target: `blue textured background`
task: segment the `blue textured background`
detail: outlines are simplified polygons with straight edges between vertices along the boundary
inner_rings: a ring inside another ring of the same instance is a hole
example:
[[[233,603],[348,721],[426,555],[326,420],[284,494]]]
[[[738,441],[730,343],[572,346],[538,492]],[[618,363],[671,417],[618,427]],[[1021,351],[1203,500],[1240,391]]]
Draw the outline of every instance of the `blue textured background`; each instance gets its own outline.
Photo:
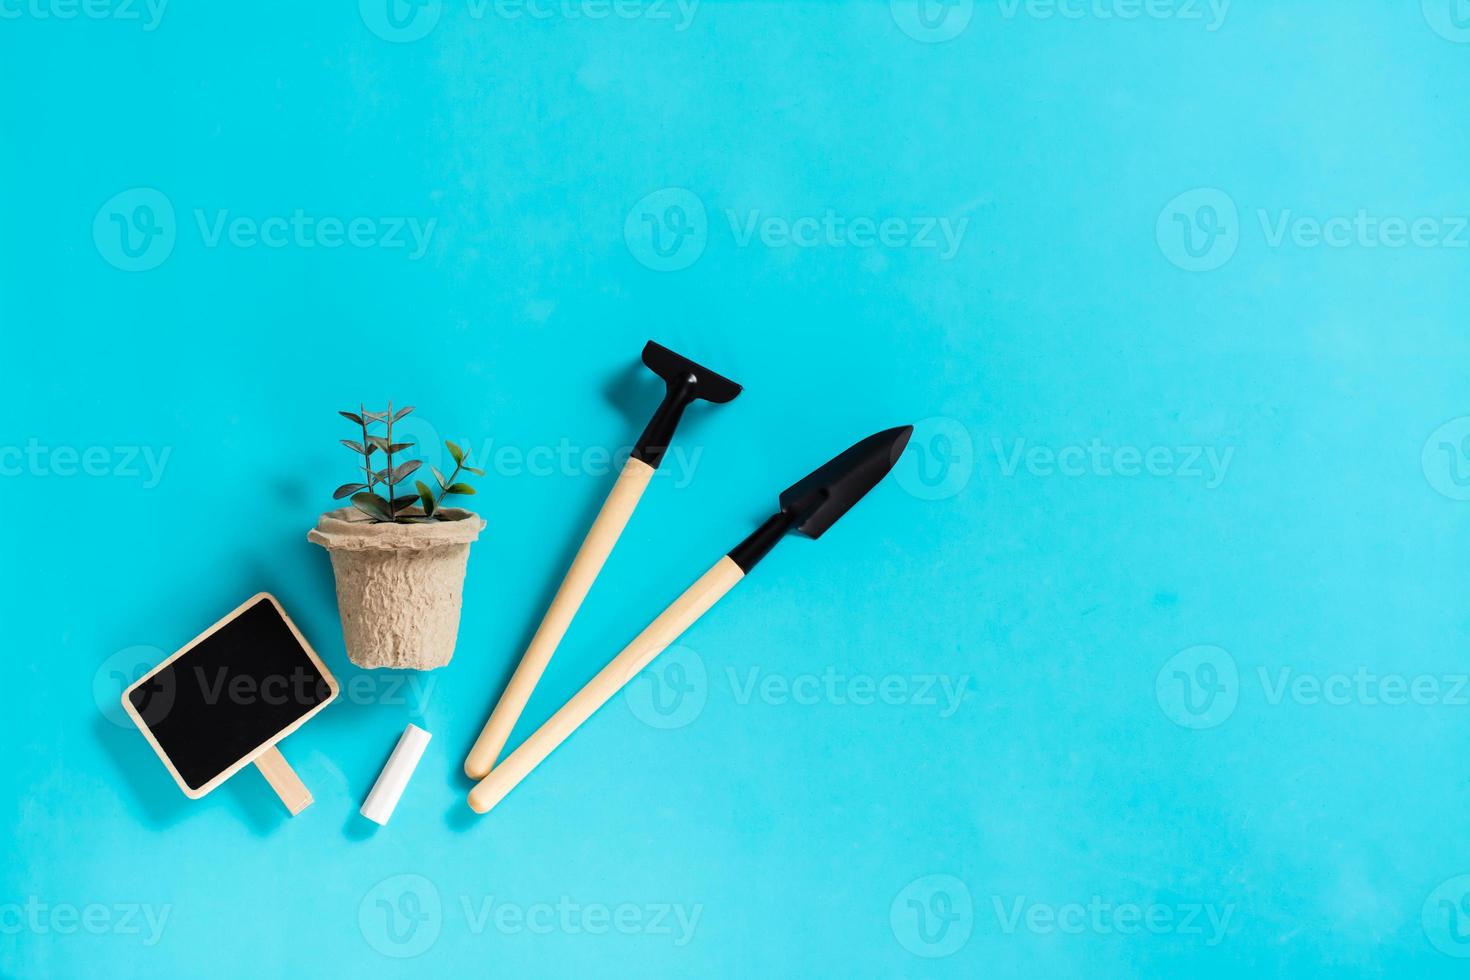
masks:
[[[1461,976],[1470,945],[1465,549],[1470,441],[1467,128],[1470,13],[1446,1],[1244,4],[1220,12],[1193,0],[925,5],[704,3],[541,6],[394,3],[127,6],[5,0],[0,34],[0,310],[5,408],[0,418],[7,752],[0,774],[0,973],[16,977],[331,976]],[[739,402],[692,414],[679,439],[690,465],[656,481],[516,730],[519,741],[767,509],[786,483],[868,431],[922,421],[900,470],[821,542],[791,541],[486,819],[468,813],[460,762],[612,477],[597,454],[628,446],[657,397],[632,363],[650,335],[745,383]],[[471,555],[458,653],[448,669],[399,681],[346,663],[327,558],[303,537],[351,466],[337,409],[389,399],[418,405],[416,438],[457,438],[494,456],[474,504],[490,524]],[[112,707],[120,684],[259,589],[275,592],[350,691],[282,745],[317,802],[290,820],[254,771],[191,803]],[[435,737],[391,825],[377,831],[355,812],[407,720]],[[249,224],[300,213],[313,229],[255,242]],[[329,247],[320,219],[358,223],[359,244]],[[392,218],[429,231],[416,250]]]

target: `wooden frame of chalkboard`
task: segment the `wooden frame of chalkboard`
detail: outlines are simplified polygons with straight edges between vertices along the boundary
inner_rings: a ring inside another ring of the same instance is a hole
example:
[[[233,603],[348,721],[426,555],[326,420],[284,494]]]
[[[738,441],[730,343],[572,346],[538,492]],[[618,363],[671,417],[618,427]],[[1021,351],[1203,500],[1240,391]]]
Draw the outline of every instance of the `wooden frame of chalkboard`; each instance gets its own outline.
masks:
[[[310,803],[311,797],[274,746],[338,696],[339,687],[334,677],[274,596],[266,592],[258,592],[157,665],[124,690],[121,699],[123,709],[139,729],[185,795],[193,799],[202,798],[248,765],[256,764],[293,814]],[[269,602],[327,687],[327,694],[294,719],[242,753],[238,759],[201,785],[191,786],[156,736],[151,725],[158,721],[145,719],[134,702],[133,693],[148,684],[161,673],[263,601]]]

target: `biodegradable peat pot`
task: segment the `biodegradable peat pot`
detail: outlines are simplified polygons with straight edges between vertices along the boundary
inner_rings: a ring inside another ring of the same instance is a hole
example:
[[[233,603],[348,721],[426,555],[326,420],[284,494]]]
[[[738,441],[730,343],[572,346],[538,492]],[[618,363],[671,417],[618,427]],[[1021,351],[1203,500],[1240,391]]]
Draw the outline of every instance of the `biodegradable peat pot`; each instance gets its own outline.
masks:
[[[443,508],[436,513],[448,519],[429,524],[376,523],[352,507],[324,513],[306,538],[328,550],[332,561],[346,649],[351,662],[363,668],[433,669],[448,664],[453,654],[460,618],[463,583],[470,546],[486,523],[474,513],[454,508]]]

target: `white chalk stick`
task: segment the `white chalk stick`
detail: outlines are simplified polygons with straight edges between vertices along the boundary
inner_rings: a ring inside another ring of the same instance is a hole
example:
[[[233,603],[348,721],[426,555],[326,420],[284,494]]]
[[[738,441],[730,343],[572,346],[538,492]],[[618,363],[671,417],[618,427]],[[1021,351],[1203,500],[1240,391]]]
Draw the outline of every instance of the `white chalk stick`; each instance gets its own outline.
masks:
[[[381,825],[386,825],[396,806],[431,737],[430,733],[410,723],[403,733],[360,810],[362,816]]]

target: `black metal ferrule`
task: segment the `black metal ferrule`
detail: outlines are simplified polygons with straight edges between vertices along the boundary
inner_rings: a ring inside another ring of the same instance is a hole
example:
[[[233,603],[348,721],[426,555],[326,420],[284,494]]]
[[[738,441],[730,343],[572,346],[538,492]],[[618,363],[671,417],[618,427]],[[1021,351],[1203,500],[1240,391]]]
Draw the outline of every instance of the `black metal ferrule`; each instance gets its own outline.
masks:
[[[754,532],[727,554],[747,575],[761,559],[765,557],[793,526],[796,520],[795,516],[782,511],[767,520]]]
[[[685,409],[695,398],[695,378],[691,376],[676,382],[668,383],[665,397],[645,428],[634,447],[632,455],[655,469],[660,465],[679,422]]]

